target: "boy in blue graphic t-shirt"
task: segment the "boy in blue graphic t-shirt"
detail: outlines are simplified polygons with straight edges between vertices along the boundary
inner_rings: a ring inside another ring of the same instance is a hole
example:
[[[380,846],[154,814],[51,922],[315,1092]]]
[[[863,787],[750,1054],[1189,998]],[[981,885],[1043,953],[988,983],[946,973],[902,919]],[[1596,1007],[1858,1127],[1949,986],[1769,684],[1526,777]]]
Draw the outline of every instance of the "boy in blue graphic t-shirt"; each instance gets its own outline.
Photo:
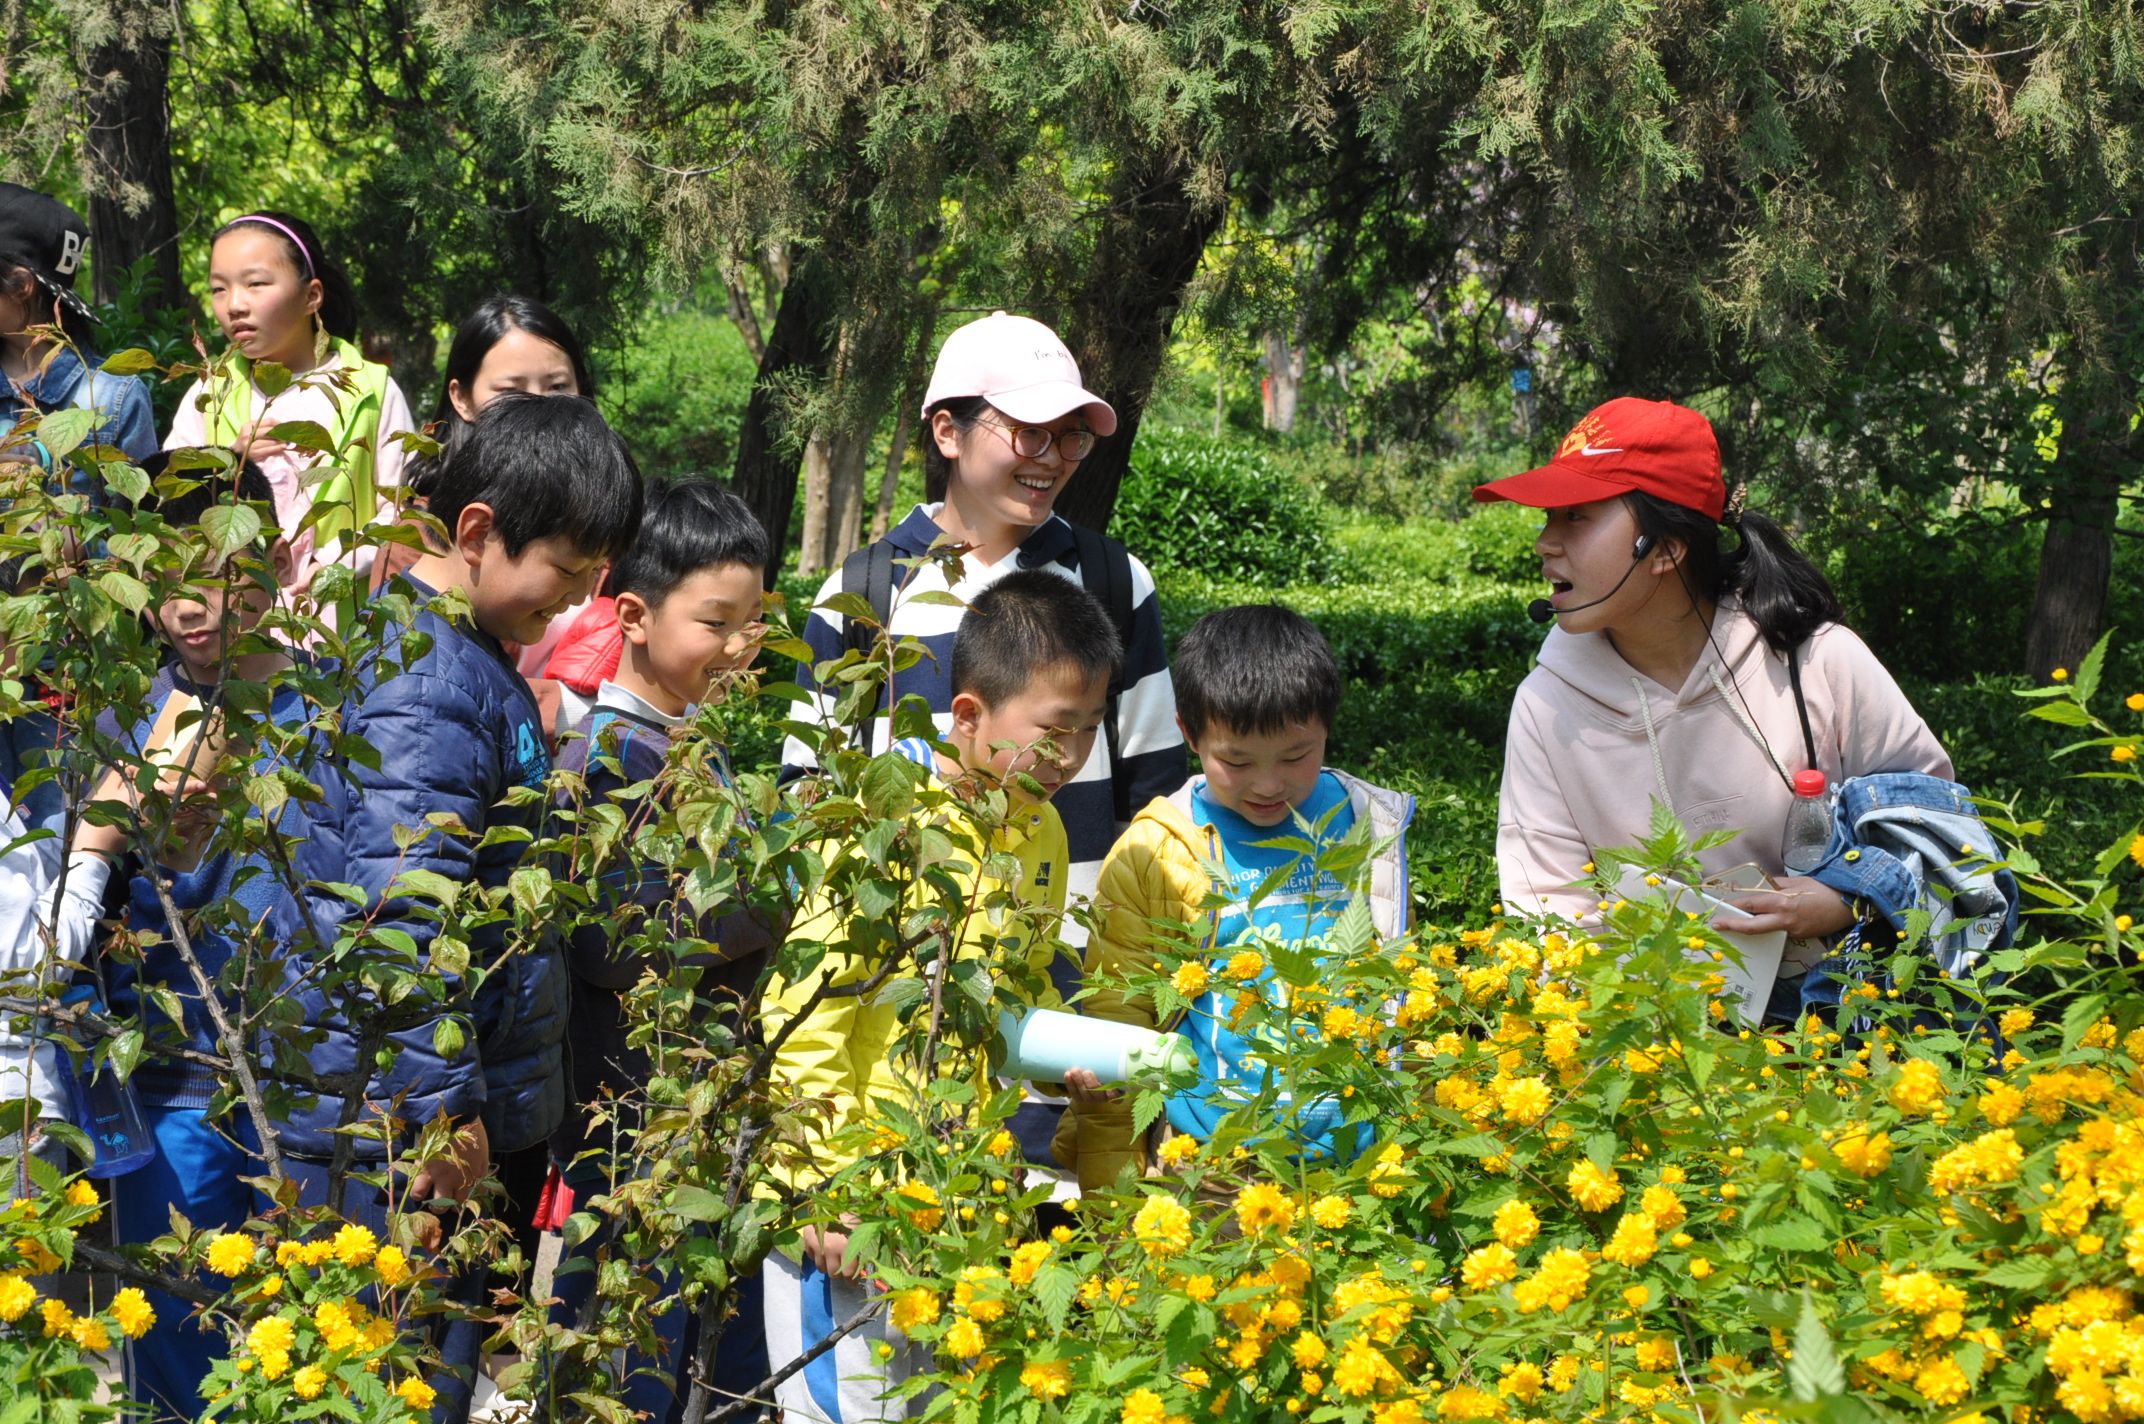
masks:
[[[1320,940],[1359,890],[1367,894],[1376,930],[1390,937],[1407,927],[1409,898],[1404,838],[1414,800],[1325,767],[1324,752],[1341,693],[1338,667],[1323,636],[1306,619],[1278,605],[1245,605],[1210,613],[1185,634],[1173,661],[1180,725],[1202,768],[1183,789],[1142,809],[1104,863],[1095,902],[1100,918],[1085,957],[1088,982],[1121,985],[1131,970],[1151,971],[1161,954],[1155,921],[1183,923],[1208,945],[1214,987],[1201,995],[1175,1027],[1193,1041],[1201,1081],[1169,1098],[1166,1119],[1171,1130],[1205,1139],[1234,1099],[1255,1097],[1266,1073],[1259,1045],[1231,1028],[1230,1003],[1241,989],[1278,995],[1270,965],[1246,983],[1223,976],[1234,955]],[[1144,1157],[1127,1096],[1077,1105],[1056,1140],[1058,1158],[1076,1166],[1083,1191],[1105,1186]],[[1382,851],[1351,884],[1316,865],[1317,857],[1260,843],[1305,835],[1319,852],[1337,843],[1365,819]],[[1349,1153],[1355,1145],[1333,1104],[1289,1105],[1290,1125],[1311,1154]],[[1162,1028],[1151,998],[1103,986],[1082,1005],[1093,1017]],[[1216,911],[1205,907],[1216,889],[1228,900]]]

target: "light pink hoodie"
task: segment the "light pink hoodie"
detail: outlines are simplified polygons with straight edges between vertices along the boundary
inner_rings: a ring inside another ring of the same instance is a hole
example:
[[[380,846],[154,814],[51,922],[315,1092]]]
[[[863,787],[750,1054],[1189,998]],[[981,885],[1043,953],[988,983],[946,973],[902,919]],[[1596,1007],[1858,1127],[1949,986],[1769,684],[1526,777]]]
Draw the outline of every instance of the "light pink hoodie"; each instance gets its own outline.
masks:
[[[1514,701],[1509,723],[1498,829],[1499,874],[1506,913],[1523,916],[1551,913],[1578,919],[1594,910],[1595,897],[1572,887],[1596,848],[1634,845],[1648,836],[1653,801],[1665,799],[1690,833],[1735,829],[1735,838],[1699,856],[1708,874],[1753,861],[1775,878],[1782,875],[1782,831],[1792,795],[1772,759],[1790,776],[1808,764],[1785,657],[1772,652],[1736,600],[1725,599],[1718,608],[1712,635],[1725,662],[1708,646],[1679,691],[1654,683],[1626,663],[1603,633],[1571,634],[1553,628]],[[1910,771],[1952,777],[1951,761],[1895,681],[1853,631],[1827,624],[1802,648],[1801,673],[1820,768],[1835,786],[1846,777],[1884,771]]]

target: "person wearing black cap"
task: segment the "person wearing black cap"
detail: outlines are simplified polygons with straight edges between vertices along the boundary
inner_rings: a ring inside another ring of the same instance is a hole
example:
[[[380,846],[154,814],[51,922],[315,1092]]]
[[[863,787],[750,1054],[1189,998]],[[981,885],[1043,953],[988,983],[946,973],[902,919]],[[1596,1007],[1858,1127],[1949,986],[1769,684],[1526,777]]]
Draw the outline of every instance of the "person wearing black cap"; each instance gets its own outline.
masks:
[[[158,442],[148,389],[138,378],[105,374],[93,345],[94,316],[74,285],[88,246],[89,228],[71,208],[54,198],[16,184],[0,182],[0,371],[6,378],[0,397],[0,459],[29,460],[49,466],[49,456],[33,437],[14,437],[11,433],[28,417],[71,407],[91,407],[100,414],[91,440],[118,449],[137,462],[157,450]],[[40,333],[38,328],[57,328],[64,340]]]

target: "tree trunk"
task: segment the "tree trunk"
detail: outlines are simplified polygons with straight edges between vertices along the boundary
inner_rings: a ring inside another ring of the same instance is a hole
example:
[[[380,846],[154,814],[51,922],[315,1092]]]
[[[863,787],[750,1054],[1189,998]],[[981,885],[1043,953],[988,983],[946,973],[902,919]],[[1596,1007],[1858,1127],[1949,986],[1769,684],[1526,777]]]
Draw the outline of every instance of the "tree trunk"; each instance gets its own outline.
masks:
[[[1108,209],[1067,334],[1088,386],[1109,401],[1119,416],[1118,431],[1099,442],[1057,502],[1055,510],[1069,520],[1100,530],[1106,529],[1146,405],[1164,359],[1175,314],[1222,214],[1221,206],[1199,207],[1186,189],[1182,167],[1170,162],[1157,170],[1147,164],[1126,175]]]
[[[2027,631],[2026,666],[2035,679],[2045,681],[2055,668],[2075,668],[2102,632],[2111,572],[2113,533],[2126,454],[2117,440],[2091,440],[2075,445],[2077,467],[2055,497],[2043,543],[2036,591]]]
[[[1268,331],[1264,338],[1267,372],[1263,406],[1265,428],[1284,434],[1291,433],[1296,421],[1301,386],[1305,373],[1307,357],[1304,347],[1291,341],[1279,331]]]
[[[833,324],[825,302],[826,286],[815,258],[798,267],[784,288],[743,420],[732,484],[765,528],[775,555],[766,574],[769,587],[783,562],[796,495],[799,447],[786,428],[786,389],[795,382],[823,379],[833,358]]]
[[[172,179],[168,76],[172,39],[172,7],[152,0],[115,0],[107,39],[81,56],[87,122],[85,143],[90,173],[89,215],[94,299],[102,303],[116,300],[121,272],[144,259],[153,285],[142,293],[141,309],[150,313],[180,305],[186,300],[179,266],[178,223]]]
[[[807,445],[804,458],[804,508],[798,567],[799,575],[818,575],[837,567],[857,545],[861,514],[863,475],[870,434],[831,434],[823,429],[815,431]]]
[[[798,574],[805,576],[820,575],[828,566],[827,554],[829,514],[831,506],[830,489],[831,458],[824,429],[814,431],[804,451],[802,495],[803,503],[799,541]]]

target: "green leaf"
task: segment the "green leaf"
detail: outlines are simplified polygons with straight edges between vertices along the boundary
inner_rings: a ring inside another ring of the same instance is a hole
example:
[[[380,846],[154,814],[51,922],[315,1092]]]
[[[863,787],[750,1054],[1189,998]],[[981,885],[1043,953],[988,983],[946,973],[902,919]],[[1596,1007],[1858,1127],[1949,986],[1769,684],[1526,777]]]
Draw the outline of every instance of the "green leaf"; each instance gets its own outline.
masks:
[[[434,1053],[442,1061],[451,1063],[461,1055],[466,1041],[465,1032],[459,1019],[451,1015],[436,1021],[434,1032]]]
[[[915,783],[912,773],[919,769],[903,755],[889,752],[873,759],[866,767],[860,780],[859,790],[866,814],[877,820],[900,820],[907,816],[915,801]]]
[[[2074,1000],[2065,1011],[2063,1018],[2063,1047],[2065,1052],[2073,1050],[2105,1011],[2109,1000],[2106,993],[2091,993]]]
[[[2074,702],[2066,700],[2049,700],[2030,707],[2026,715],[2064,726],[2083,727],[2091,725],[2091,718],[2085,708]]]
[[[2024,1256],[2004,1261],[1981,1273],[1979,1279],[1986,1284],[2003,1288],[2030,1290],[2044,1286],[2057,1272],[2057,1265],[2051,1257]]]
[[[225,558],[252,545],[262,532],[262,522],[259,513],[248,504],[215,504],[201,514],[199,527],[211,550],[219,558]]]
[[[1033,1291],[1047,1318],[1053,1331],[1062,1333],[1071,1307],[1078,1294],[1078,1280],[1074,1272],[1052,1262],[1042,1267],[1033,1281]]]
[[[119,570],[109,570],[98,577],[97,583],[107,596],[134,614],[140,615],[149,604],[151,593],[149,587],[140,580]]]
[[[2095,694],[2101,677],[2107,651],[2115,630],[2109,629],[2098,641],[2082,661],[2076,670],[2072,681],[2078,703],[2087,704]]]
[[[305,420],[279,422],[273,426],[271,433],[274,438],[310,452],[326,454],[337,453],[333,436],[317,422]]]
[[[98,413],[94,408],[69,406],[49,413],[40,420],[36,428],[36,437],[56,461],[70,454],[82,444],[97,421]]]
[[[1846,1385],[1845,1372],[1837,1356],[1830,1335],[1819,1317],[1809,1296],[1805,1292],[1794,1336],[1793,1356],[1788,1365],[1788,1381],[1796,1400],[1806,1403],[1844,1394]]]
[[[134,376],[156,369],[155,357],[147,350],[137,347],[130,347],[114,353],[104,360],[99,369],[105,373],[120,376]]]
[[[263,817],[272,819],[277,816],[290,797],[288,790],[277,776],[270,774],[255,774],[248,777],[245,786],[245,798],[262,813]]]
[[[728,1208],[721,1197],[705,1188],[689,1184],[682,1184],[672,1189],[669,1195],[670,1210],[687,1220],[704,1223],[711,1223],[723,1220],[728,1214]]]
[[[253,363],[251,373],[253,383],[262,394],[272,399],[289,387],[292,378],[290,370],[282,364],[271,361],[262,360]]]
[[[1751,1239],[1760,1246],[1789,1251],[1811,1252],[1828,1250],[1832,1239],[1819,1224],[1805,1216],[1796,1214],[1763,1224],[1750,1232]]]

